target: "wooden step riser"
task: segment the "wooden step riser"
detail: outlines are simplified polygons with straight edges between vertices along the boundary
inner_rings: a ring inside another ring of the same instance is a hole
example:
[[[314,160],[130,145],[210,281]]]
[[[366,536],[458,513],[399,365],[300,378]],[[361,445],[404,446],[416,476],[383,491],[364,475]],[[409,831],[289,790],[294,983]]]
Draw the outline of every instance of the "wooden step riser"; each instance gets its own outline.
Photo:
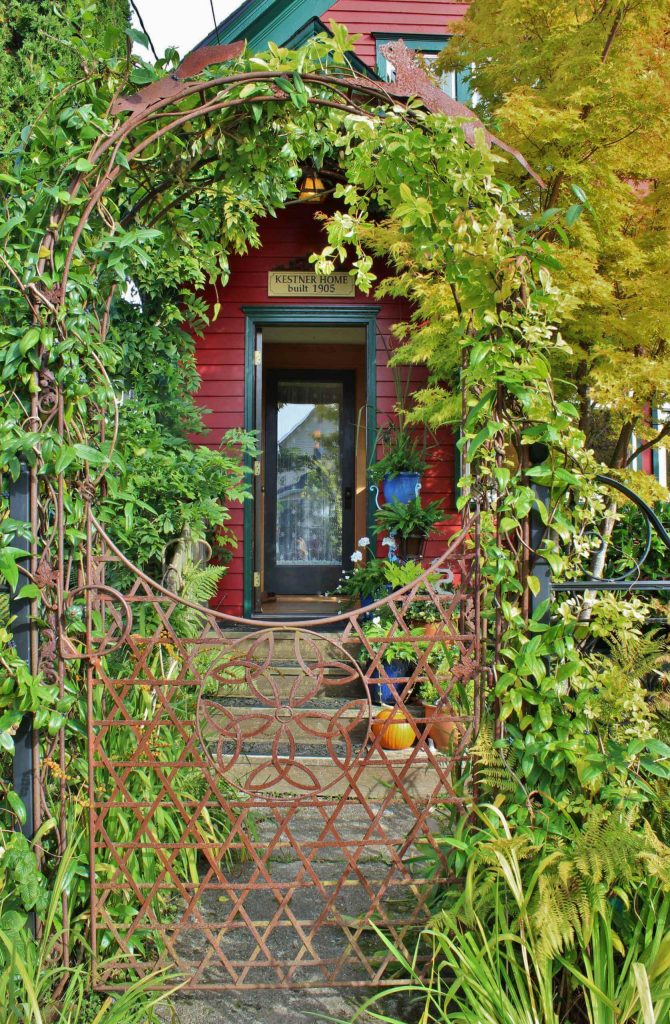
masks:
[[[245,755],[253,755],[254,745],[265,746],[278,734],[289,728],[296,745],[326,746],[328,740],[323,734],[329,727],[328,723],[333,720],[327,711],[318,712],[319,717],[302,719],[300,708],[294,709],[291,717],[285,715],[274,719],[270,708],[227,708],[228,715],[220,715],[210,707],[205,733],[209,740],[216,742],[218,738],[216,734],[219,725],[223,736],[231,736],[231,725],[228,714],[239,721]],[[346,709],[340,714],[338,731],[330,727],[330,740],[337,742],[340,735],[348,737],[354,749],[362,747],[369,733],[370,719],[366,714],[362,719],[356,709]],[[408,717],[412,720],[420,736],[429,735],[430,723],[423,716],[421,707],[407,707]],[[373,706],[370,711],[373,720],[379,709]],[[302,711],[303,715],[309,716],[309,712]],[[258,735],[251,735],[258,728]],[[322,735],[314,735],[315,731]]]

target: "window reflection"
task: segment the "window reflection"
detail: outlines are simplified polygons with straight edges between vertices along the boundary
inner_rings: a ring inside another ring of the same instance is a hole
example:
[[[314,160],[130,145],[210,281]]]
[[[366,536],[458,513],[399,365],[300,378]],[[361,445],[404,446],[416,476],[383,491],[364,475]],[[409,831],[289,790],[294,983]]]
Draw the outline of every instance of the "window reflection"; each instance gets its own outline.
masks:
[[[342,565],[342,474],[340,437],[343,394],[342,382],[283,381],[278,383],[277,438],[277,526],[276,557],[278,565]]]

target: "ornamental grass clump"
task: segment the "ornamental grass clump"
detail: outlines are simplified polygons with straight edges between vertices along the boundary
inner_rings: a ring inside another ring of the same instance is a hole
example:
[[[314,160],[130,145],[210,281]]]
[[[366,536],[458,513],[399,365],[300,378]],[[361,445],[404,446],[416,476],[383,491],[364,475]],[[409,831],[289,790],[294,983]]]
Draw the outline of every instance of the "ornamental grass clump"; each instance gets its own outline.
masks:
[[[377,929],[379,940],[390,951],[409,982],[394,985],[367,1000],[354,1017],[401,1023],[385,1006],[402,995],[414,1008],[401,1024],[418,1019],[424,1024],[641,1024],[666,1024],[670,1014],[670,850],[655,840],[642,823],[613,822],[604,815],[584,831],[566,815],[563,835],[515,831],[498,808],[484,808],[477,826],[462,822],[455,834],[440,841],[453,852],[452,862],[462,884],[438,892],[433,918],[418,939],[411,958]]]

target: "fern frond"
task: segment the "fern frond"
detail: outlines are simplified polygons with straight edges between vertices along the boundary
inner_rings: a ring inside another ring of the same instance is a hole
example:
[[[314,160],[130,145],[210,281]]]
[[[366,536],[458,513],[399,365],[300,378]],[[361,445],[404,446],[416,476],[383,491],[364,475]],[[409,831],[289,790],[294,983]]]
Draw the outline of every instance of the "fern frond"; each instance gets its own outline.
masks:
[[[559,954],[573,943],[576,929],[589,936],[596,915],[604,909],[613,888],[627,889],[641,874],[651,874],[670,885],[670,849],[661,842],[647,823],[636,829],[637,819],[635,812],[623,818],[615,816],[607,808],[595,809],[586,825],[578,833],[559,861],[551,865],[540,877],[531,910],[540,956],[548,958]]]
[[[479,785],[486,794],[509,794],[514,792],[516,788],[516,783],[512,773],[516,766],[516,756],[513,750],[508,751],[504,758],[501,752],[494,744],[492,727],[488,724],[483,724],[475,743],[469,748],[476,780]]]
[[[226,571],[225,567],[214,565],[201,566],[190,563],[186,568],[183,575],[183,583],[182,596],[187,599],[199,603],[207,603],[215,597],[219,583]]]

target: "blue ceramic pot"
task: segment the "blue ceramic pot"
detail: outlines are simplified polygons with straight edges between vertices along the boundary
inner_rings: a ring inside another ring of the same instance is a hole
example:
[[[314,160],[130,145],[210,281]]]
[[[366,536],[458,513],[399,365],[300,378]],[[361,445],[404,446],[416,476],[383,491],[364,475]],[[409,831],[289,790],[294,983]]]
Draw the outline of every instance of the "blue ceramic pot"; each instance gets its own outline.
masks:
[[[392,477],[385,476],[383,481],[385,502],[391,504],[394,500],[406,505],[418,497],[420,490],[420,484],[421,478],[420,474],[414,473],[399,473]]]
[[[398,696],[409,687],[408,677],[411,675],[415,665],[411,662],[396,660],[384,665],[384,674],[388,680],[399,679],[406,680],[397,684],[390,682],[370,683],[369,687],[372,703],[376,705],[385,704],[395,704]],[[379,671],[375,670],[372,674],[372,678],[379,678]]]
[[[372,605],[386,596],[386,594],[391,592],[392,586],[388,585],[372,596],[360,596],[360,606],[363,608]],[[367,613],[361,616],[361,621],[365,622],[370,621],[373,617],[373,613]]]

